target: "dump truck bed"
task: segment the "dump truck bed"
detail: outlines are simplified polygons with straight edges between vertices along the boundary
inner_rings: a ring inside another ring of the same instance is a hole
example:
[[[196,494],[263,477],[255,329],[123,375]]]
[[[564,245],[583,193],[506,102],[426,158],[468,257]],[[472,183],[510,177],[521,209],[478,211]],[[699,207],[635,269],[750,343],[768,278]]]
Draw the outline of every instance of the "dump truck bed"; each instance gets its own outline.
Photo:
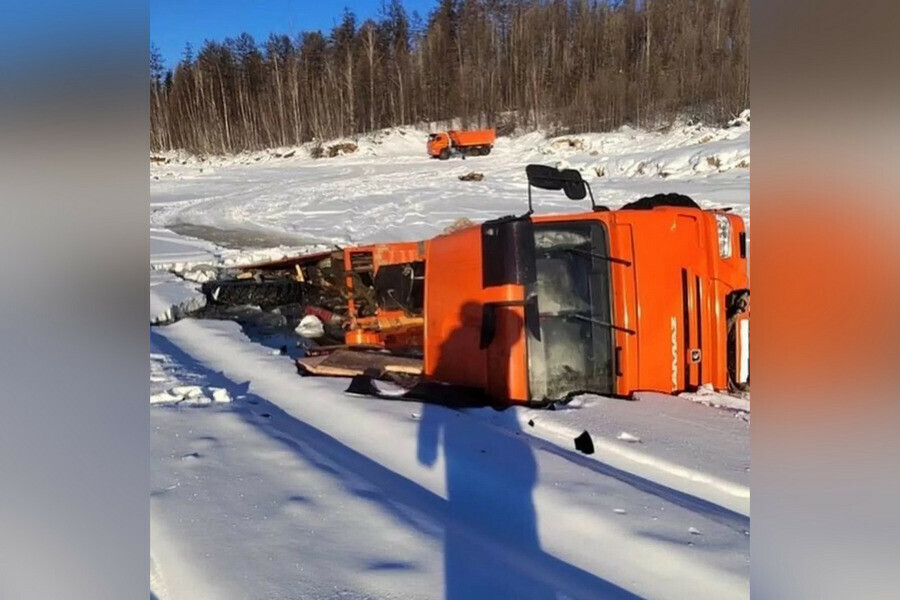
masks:
[[[492,145],[496,138],[495,129],[483,129],[481,130],[470,130],[466,131],[460,130],[450,130],[448,133],[454,146],[462,147],[469,146],[473,146]]]

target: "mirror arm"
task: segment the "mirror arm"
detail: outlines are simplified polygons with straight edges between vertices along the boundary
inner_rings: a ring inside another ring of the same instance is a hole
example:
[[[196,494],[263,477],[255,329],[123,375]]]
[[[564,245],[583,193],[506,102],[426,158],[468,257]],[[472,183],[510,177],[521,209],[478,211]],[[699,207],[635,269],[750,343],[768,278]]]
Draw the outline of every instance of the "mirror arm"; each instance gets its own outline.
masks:
[[[592,211],[596,212],[596,207],[597,209],[592,191],[590,184],[585,180],[584,182],[583,180],[584,185],[586,186],[591,199]]]

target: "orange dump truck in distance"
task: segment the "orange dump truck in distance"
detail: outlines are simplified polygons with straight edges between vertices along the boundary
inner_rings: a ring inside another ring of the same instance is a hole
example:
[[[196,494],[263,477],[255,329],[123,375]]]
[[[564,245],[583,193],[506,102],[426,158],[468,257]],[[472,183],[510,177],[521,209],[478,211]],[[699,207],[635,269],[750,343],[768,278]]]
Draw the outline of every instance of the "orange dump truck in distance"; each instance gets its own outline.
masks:
[[[444,160],[449,158],[454,151],[464,155],[486,155],[490,153],[496,138],[496,133],[494,129],[465,131],[459,130],[452,130],[430,134],[428,138],[427,149],[429,156]]]

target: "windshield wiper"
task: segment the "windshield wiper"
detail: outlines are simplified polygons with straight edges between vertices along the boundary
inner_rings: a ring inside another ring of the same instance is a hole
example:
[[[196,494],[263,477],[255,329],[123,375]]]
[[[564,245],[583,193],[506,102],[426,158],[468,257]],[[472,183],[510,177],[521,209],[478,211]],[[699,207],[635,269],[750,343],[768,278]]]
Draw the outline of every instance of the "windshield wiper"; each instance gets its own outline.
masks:
[[[624,259],[598,254],[591,251],[573,247],[569,247],[567,248],[559,248],[559,250],[589,256],[593,258],[603,260],[614,263],[621,264],[625,266],[629,266],[633,263]]]
[[[561,311],[556,313],[542,313],[538,316],[542,318],[551,318],[555,317],[568,318],[572,318],[581,320],[605,327],[631,334],[636,334],[636,331],[607,322],[592,318],[580,313],[572,311]]]

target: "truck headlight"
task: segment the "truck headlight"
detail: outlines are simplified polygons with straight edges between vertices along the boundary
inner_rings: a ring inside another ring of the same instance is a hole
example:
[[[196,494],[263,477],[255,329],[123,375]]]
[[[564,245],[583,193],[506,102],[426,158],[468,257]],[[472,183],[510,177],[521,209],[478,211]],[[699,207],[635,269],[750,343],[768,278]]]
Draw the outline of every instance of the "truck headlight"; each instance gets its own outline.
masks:
[[[726,259],[732,256],[731,226],[729,218],[724,214],[716,214],[719,252],[721,258]]]

